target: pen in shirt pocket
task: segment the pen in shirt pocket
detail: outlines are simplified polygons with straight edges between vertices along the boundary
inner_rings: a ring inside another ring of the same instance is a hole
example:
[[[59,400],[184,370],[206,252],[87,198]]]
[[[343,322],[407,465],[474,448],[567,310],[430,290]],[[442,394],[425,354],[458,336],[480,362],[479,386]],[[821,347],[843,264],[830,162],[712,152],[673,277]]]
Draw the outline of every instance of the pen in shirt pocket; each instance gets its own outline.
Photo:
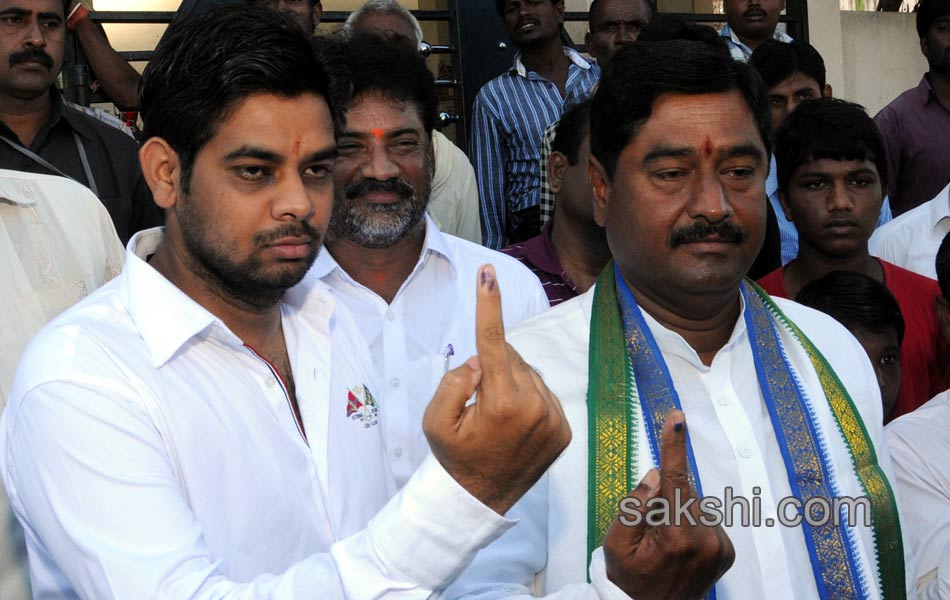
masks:
[[[443,375],[447,374],[449,370],[450,366],[450,359],[454,354],[454,346],[450,342],[447,346],[443,353],[443,364],[444,370]]]

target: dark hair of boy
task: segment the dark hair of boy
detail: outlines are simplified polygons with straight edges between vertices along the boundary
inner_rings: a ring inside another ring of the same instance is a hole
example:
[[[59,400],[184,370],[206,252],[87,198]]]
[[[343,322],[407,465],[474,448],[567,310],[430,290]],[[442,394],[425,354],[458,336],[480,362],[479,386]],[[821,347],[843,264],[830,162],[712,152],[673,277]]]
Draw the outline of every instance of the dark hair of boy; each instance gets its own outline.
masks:
[[[772,88],[796,73],[801,73],[814,80],[820,89],[824,88],[826,84],[826,70],[824,60],[818,51],[808,43],[796,40],[789,43],[785,43],[774,40],[768,40],[757,47],[751,55],[749,62],[757,71],[763,79],[767,87]]]
[[[786,193],[791,177],[799,166],[808,162],[825,159],[844,161],[856,160],[861,161],[867,160],[875,164],[883,189],[887,189],[887,161],[884,142],[880,132],[874,122],[861,106],[844,100],[827,98],[804,102],[784,120],[775,135],[775,154],[777,169],[778,189]]]
[[[880,333],[885,333],[892,328],[897,332],[898,342],[902,342],[905,330],[905,322],[896,299],[884,284],[861,273],[846,271],[832,271],[826,275],[804,286],[795,298],[796,302],[828,314],[851,331],[858,330]]]

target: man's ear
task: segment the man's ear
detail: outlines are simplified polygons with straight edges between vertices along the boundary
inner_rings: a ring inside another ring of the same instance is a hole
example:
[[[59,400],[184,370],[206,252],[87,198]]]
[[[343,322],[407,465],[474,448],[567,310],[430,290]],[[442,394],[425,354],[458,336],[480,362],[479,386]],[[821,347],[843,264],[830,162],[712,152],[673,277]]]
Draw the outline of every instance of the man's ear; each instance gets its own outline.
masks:
[[[567,156],[562,153],[554,150],[549,157],[547,165],[548,184],[551,191],[556,194],[560,193],[564,177],[564,173],[569,164]]]
[[[593,193],[593,214],[595,222],[601,227],[605,227],[607,216],[607,205],[609,200],[610,190],[610,182],[605,170],[601,163],[592,154],[589,159],[588,168],[588,176],[590,180]]]
[[[558,18],[558,22],[561,24],[564,24],[565,2],[564,0],[556,0],[554,6]]]
[[[139,152],[140,161],[145,179],[151,191],[155,202],[160,208],[167,210],[175,206],[178,199],[180,180],[180,166],[179,157],[166,140],[158,137],[152,137],[143,144]]]
[[[920,47],[922,54],[926,57],[928,57],[929,46],[927,42],[927,38],[926,37],[922,37],[921,39],[920,37]]]
[[[322,18],[323,7],[322,6],[322,2],[319,1],[314,4],[312,11],[312,17],[314,25],[314,29],[320,25]]]
[[[780,190],[777,193],[777,194],[785,216],[788,221],[793,222],[793,221],[789,205],[787,201],[787,193]]]
[[[831,85],[830,84],[826,84],[822,90],[822,98],[833,98],[833,89]]]
[[[590,57],[596,60],[597,59],[596,52],[592,44],[593,34],[590,30],[585,35],[585,46]]]

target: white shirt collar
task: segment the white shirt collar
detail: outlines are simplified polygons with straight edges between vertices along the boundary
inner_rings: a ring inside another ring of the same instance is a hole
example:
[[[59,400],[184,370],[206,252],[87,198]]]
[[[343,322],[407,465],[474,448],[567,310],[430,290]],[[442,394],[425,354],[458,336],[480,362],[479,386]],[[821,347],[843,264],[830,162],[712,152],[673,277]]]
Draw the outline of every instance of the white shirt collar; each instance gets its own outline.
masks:
[[[6,174],[11,172],[6,170],[0,169],[0,199],[5,200],[22,207],[27,207],[35,205],[42,196],[42,194],[36,182],[23,177],[19,177],[20,173],[16,173],[17,177],[7,177]]]
[[[191,339],[207,330],[210,336],[231,347],[241,347],[244,343],[222,321],[168,280],[146,262],[148,256],[154,253],[164,238],[164,228],[159,227],[139,232],[129,242],[126,253],[126,263],[119,282],[119,295],[152,355],[153,366],[157,368],[169,361]],[[322,282],[305,286],[299,285],[288,291],[283,300],[284,308],[300,309],[306,306],[311,316],[329,320],[334,306],[332,295]]]
[[[950,217],[950,184],[948,184],[936,197],[930,204],[930,217],[929,222],[932,223],[932,231],[937,231],[937,228],[941,221]]]
[[[564,53],[570,59],[573,64],[582,69],[585,70],[592,68],[592,63],[586,59],[578,52],[567,46],[563,46]],[[520,76],[527,77],[528,72],[521,59],[521,54],[519,51],[515,57],[512,69]]]
[[[446,259],[456,276],[457,274],[457,260],[445,238],[446,234],[442,233],[427,212],[425,217],[426,234],[422,251],[413,272],[417,271],[427,258],[431,252],[437,253]],[[349,277],[329,252],[323,247],[308,276],[320,279],[335,271],[344,276]]]

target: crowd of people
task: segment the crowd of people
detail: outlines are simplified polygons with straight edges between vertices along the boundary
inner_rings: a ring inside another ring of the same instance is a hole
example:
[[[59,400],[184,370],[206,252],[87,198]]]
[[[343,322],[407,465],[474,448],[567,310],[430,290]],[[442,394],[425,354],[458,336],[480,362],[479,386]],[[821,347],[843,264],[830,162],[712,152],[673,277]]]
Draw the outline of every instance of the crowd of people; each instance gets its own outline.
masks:
[[[475,101],[468,152],[438,131],[438,90],[420,49],[424,31],[398,0],[366,0],[332,37],[317,33],[324,7],[320,0],[236,0],[182,14],[170,24],[141,76],[115,51],[83,0],[0,0],[0,326],[0,473],[7,500],[0,515],[0,596],[7,599],[465,598],[638,599],[950,599],[950,150],[950,0],[919,0],[916,17],[919,45],[930,67],[917,85],[875,115],[832,91],[819,51],[781,30],[785,0],[723,0],[726,25],[719,30],[658,12],[654,0],[592,0],[583,54],[563,36],[564,0],[496,0],[494,8],[517,52],[511,67],[483,86]],[[56,84],[71,30],[98,82],[118,107],[141,112],[139,140],[110,115],[66,101]]]

